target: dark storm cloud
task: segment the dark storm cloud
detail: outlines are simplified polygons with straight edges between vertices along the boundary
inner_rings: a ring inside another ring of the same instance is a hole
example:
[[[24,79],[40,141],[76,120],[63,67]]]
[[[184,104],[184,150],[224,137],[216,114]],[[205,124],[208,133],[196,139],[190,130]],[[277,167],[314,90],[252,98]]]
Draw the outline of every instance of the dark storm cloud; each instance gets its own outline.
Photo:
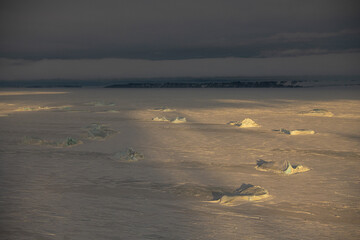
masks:
[[[293,56],[357,51],[360,47],[359,20],[359,0],[304,0],[300,1],[280,0],[249,0],[241,1],[189,0],[175,1],[170,0],[84,1],[13,1],[1,1],[0,11],[0,58],[11,58],[40,59],[48,58],[67,59],[96,58],[176,59],[238,57],[256,57]]]

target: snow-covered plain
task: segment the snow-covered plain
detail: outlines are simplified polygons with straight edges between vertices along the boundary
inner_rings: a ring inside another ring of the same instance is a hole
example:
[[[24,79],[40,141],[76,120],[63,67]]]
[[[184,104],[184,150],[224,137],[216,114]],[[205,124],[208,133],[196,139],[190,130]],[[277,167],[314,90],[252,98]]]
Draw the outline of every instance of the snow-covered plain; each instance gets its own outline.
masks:
[[[70,89],[3,89],[0,93],[0,212],[1,239],[208,239],[360,239],[360,96],[358,87],[337,87],[332,88],[276,89],[102,89],[98,88]],[[231,205],[221,204],[220,197],[229,196],[244,183],[259,186],[267,191],[267,197],[252,201],[242,199]],[[310,171],[290,175],[259,171],[255,168],[258,160],[271,161],[288,161],[292,164],[307,166]],[[230,121],[240,121],[249,117],[261,126],[257,128],[239,128],[226,124]],[[279,129],[310,129],[316,132],[311,135],[284,135]],[[175,118],[180,116],[188,120],[181,124],[152,121],[155,117]],[[334,116],[316,116],[301,114],[314,109],[324,109]],[[89,126],[96,126],[96,138],[90,136]],[[174,110],[161,112],[151,110],[166,107]],[[116,158],[119,152],[124,153],[124,148],[129,157]],[[68,144],[41,144],[62,142],[66,139]],[[23,139],[38,139],[35,143]]]

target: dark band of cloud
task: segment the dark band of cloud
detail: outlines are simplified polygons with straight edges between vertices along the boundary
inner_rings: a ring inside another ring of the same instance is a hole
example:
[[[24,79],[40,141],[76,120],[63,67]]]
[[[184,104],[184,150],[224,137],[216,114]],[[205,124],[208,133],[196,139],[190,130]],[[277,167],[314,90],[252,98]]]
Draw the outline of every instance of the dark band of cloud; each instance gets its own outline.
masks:
[[[227,76],[270,76],[319,75],[360,75],[360,70],[357,65],[360,61],[360,53],[350,53],[346,54],[332,54],[294,57],[268,58],[229,58],[207,59],[171,60],[154,61],[146,60],[112,59],[88,59],[66,60],[46,59],[37,61],[29,60],[0,59],[0,80],[30,80],[53,79],[82,79],[86,80],[97,79],[145,78],[156,77],[204,77]]]

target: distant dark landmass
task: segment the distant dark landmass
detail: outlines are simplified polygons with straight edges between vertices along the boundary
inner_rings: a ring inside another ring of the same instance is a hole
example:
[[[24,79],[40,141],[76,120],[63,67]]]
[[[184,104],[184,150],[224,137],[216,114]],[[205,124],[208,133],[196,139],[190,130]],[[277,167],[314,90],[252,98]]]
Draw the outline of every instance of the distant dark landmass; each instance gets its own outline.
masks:
[[[274,76],[252,77],[246,77],[242,76],[240,77],[187,77],[165,78],[139,78],[117,79],[90,79],[92,80],[62,79],[34,80],[15,80],[11,81],[5,80],[0,80],[0,88],[79,88],[83,87],[112,88],[290,88],[313,87],[346,86],[360,86],[360,76]]]
[[[258,81],[254,82],[250,81],[243,82],[239,81],[233,82],[154,82],[132,83],[128,83],[114,84],[105,87],[108,88],[287,88],[302,87],[297,85],[298,81],[291,81],[290,83],[286,81]]]

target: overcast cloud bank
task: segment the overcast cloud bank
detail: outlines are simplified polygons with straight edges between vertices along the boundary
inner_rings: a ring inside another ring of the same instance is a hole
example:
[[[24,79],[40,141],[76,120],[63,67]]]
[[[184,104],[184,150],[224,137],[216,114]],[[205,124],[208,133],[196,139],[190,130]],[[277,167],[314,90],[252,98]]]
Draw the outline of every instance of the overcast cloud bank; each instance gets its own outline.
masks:
[[[120,78],[125,77],[240,76],[276,75],[343,74],[347,75],[360,74],[358,69],[360,46],[360,4],[358,0],[303,0],[299,1],[277,0],[226,0],[222,1],[212,0],[151,0],[126,0],[122,1],[110,0],[47,1],[35,0],[31,1],[21,0],[15,1],[5,0],[0,2],[0,80],[69,78],[77,79]]]

